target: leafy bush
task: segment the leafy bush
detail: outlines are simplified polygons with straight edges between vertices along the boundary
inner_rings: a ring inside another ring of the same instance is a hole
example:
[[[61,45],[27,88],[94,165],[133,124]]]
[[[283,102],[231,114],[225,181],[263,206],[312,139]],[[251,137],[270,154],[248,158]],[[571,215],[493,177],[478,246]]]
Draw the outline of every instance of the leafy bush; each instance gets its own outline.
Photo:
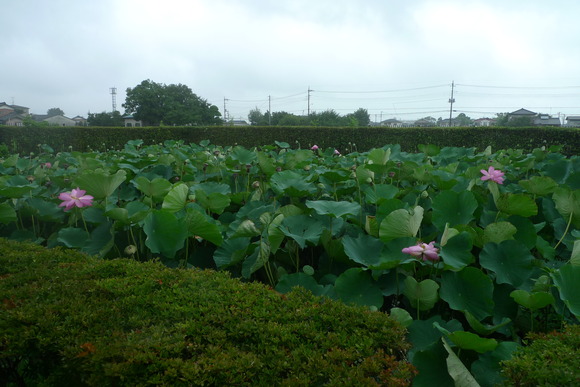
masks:
[[[400,386],[409,384],[414,371],[404,360],[408,345],[404,343],[404,330],[386,315],[360,307],[350,307],[328,299],[315,297],[303,290],[282,295],[258,283],[244,283],[213,271],[169,269],[156,262],[140,263],[126,259],[102,260],[69,250],[44,248],[0,239],[0,292],[2,300],[0,319],[0,379],[7,385],[92,385],[97,386],[150,385],[385,385]]]
[[[523,347],[516,351],[511,359],[502,363],[504,373],[507,378],[506,384],[517,386],[567,386],[580,385],[580,359],[578,355],[580,350],[580,325],[573,325],[566,328],[562,333],[554,332],[547,334],[532,334],[527,338],[532,341],[531,345]]]

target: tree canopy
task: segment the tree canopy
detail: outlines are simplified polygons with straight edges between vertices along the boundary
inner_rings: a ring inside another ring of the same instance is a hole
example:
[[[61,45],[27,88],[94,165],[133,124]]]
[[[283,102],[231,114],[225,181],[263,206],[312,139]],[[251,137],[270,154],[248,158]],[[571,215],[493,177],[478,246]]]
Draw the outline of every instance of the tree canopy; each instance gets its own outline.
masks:
[[[126,99],[123,105],[127,114],[132,114],[136,120],[141,120],[147,126],[164,124],[165,125],[205,125],[222,124],[221,115],[217,106],[209,104],[206,100],[199,97],[188,87],[182,84],[173,84],[167,85],[154,82],[150,80],[144,80],[137,87],[126,89]]]
[[[124,126],[124,121],[119,111],[115,111],[113,112],[91,113],[88,114],[87,123],[90,126],[113,127],[120,127]]]
[[[59,115],[64,116],[65,113],[64,112],[62,109],[55,107],[47,110],[47,115],[51,117],[54,116]]]
[[[332,109],[320,112],[313,112],[308,116],[297,115],[283,111],[277,112],[273,112],[270,119],[270,112],[262,113],[257,107],[249,112],[248,119],[251,125],[266,126],[270,124],[276,126],[301,126],[346,127],[348,126],[355,127],[369,126],[370,122],[370,117],[366,109],[360,108],[353,113],[342,116]]]

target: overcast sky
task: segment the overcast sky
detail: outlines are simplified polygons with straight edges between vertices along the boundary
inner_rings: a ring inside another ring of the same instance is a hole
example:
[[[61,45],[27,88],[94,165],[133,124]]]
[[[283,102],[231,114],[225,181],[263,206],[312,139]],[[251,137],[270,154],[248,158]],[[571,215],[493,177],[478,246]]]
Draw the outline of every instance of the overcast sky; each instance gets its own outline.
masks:
[[[164,84],[186,84],[197,95],[218,106],[223,115],[224,102],[230,118],[246,119],[250,109],[257,107],[263,112],[268,110],[307,114],[309,94],[311,111],[335,110],[343,115],[365,107],[373,120],[396,118],[404,120],[428,116],[449,118],[451,85],[454,80],[454,116],[462,112],[473,118],[494,117],[495,113],[513,111],[523,107],[533,111],[553,114],[580,115],[580,32],[578,28],[579,0],[162,0],[0,0],[2,54],[0,77],[0,101],[29,107],[32,113],[43,114],[51,107],[59,107],[70,117],[113,110],[110,87],[117,87],[117,110],[124,112],[125,90],[147,79]]]

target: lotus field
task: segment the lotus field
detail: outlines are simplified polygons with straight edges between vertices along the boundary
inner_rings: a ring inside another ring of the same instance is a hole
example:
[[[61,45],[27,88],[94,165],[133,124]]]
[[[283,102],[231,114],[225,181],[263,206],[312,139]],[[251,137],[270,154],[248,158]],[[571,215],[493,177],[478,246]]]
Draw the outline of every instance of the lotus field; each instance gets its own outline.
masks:
[[[140,261],[158,259],[170,267],[227,269],[234,277],[262,281],[282,293],[301,285],[314,293],[388,313],[405,325],[413,347],[408,356],[419,372],[414,385],[448,385],[455,380],[475,380],[484,387],[501,381],[500,361],[510,358],[528,332],[559,330],[566,324],[577,324],[580,313],[580,158],[561,155],[557,148],[523,151],[420,146],[417,153],[403,153],[398,145],[389,145],[366,152],[349,149],[292,149],[286,142],[254,149],[215,146],[208,141],[187,145],[177,140],[151,146],[134,139],[119,151],[54,153],[48,145],[39,146],[37,154],[8,156],[0,161],[0,237],[32,241],[49,247],[64,246],[104,258],[129,257]]]

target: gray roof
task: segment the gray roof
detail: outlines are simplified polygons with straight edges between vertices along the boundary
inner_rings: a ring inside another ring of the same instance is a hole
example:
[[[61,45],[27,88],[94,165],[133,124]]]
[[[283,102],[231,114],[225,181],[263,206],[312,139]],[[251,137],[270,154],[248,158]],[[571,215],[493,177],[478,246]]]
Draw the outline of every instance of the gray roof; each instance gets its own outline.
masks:
[[[523,108],[520,109],[511,113],[509,113],[509,115],[528,116],[532,115],[536,115],[537,113],[531,111]]]

